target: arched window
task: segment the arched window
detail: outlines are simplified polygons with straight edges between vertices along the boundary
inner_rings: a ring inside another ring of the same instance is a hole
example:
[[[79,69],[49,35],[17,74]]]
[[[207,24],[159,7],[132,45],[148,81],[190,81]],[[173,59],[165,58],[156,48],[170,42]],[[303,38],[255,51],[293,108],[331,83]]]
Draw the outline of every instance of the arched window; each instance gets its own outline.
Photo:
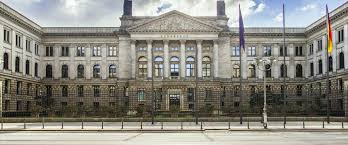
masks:
[[[26,64],[24,65],[26,65],[25,70],[26,75],[29,75],[30,73],[30,64],[29,60],[26,60]]]
[[[339,68],[342,69],[343,69],[345,64],[344,61],[344,53],[342,52],[340,52],[339,57]]]
[[[211,61],[210,57],[203,57],[202,62],[203,60],[202,65],[203,65],[202,68],[203,73],[203,77],[211,77]]]
[[[155,67],[155,73],[154,71],[155,77],[163,77],[163,63],[164,61],[162,57],[156,57],[154,61],[155,65],[154,63]]]
[[[296,77],[300,78],[303,77],[303,69],[301,64],[297,64],[296,67]]]
[[[52,72],[52,65],[47,65],[46,68],[46,78],[52,78],[53,77]]]
[[[283,64],[280,66],[280,76],[283,77],[287,77],[287,65]]]
[[[186,60],[186,76],[189,77],[193,77],[195,76],[195,72],[194,68],[195,70],[195,64],[194,66],[195,62],[195,59],[192,57],[188,57]]]
[[[332,56],[329,56],[329,72],[333,71],[333,61]]]
[[[20,72],[20,58],[18,57],[16,57],[15,62],[15,72]]]
[[[101,76],[101,68],[99,64],[97,64],[93,66],[93,78],[100,78]]]
[[[179,77],[179,67],[180,59],[177,57],[172,57],[170,60],[170,67],[171,71],[170,69],[171,75],[170,73],[171,77],[171,78],[175,79]]]
[[[272,75],[271,71],[272,73],[271,66],[270,64],[266,64],[265,66],[266,74],[265,73],[266,77],[267,78],[271,78],[272,76]]]
[[[35,77],[38,77],[38,63],[35,63],[35,67],[34,70],[35,68],[34,72],[35,70],[34,74],[35,72]]]
[[[318,74],[322,74],[323,72],[323,66],[321,58],[318,62]]]
[[[8,53],[4,53],[3,60],[3,66],[4,64],[3,69],[4,69],[8,70],[9,68],[9,58]]]
[[[139,77],[144,78],[147,76],[147,58],[145,57],[140,57],[138,60],[138,71]]]
[[[69,70],[68,65],[62,65],[62,70],[61,68],[62,74],[62,78],[68,78],[69,77],[69,73],[68,68]]]
[[[79,66],[78,64],[77,71],[77,78],[84,78],[85,77],[84,73],[85,73],[84,67],[81,63]]]
[[[256,68],[254,64],[250,64],[249,67],[249,69],[248,74],[249,78],[255,78],[256,76]]]
[[[235,64],[233,67],[232,77],[235,78],[239,78],[240,76],[240,69],[239,65]]]
[[[117,76],[117,71],[116,73],[117,70],[116,65],[113,64],[109,66],[109,77],[112,78],[116,78]]]

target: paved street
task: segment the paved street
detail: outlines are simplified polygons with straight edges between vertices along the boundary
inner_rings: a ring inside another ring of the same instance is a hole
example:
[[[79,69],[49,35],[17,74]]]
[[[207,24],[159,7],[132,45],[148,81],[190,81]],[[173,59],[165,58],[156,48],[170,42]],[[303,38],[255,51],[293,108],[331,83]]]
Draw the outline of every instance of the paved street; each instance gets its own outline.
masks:
[[[138,132],[128,133],[110,133],[92,132],[80,133],[58,132],[16,132],[8,133],[2,132],[0,135],[0,144],[7,145],[57,145],[80,144],[89,145],[93,144],[104,145],[154,145],[158,144],[175,145],[227,145],[327,145],[346,145],[348,141],[348,132],[239,132],[217,131],[204,131],[206,132],[170,133],[142,133]]]

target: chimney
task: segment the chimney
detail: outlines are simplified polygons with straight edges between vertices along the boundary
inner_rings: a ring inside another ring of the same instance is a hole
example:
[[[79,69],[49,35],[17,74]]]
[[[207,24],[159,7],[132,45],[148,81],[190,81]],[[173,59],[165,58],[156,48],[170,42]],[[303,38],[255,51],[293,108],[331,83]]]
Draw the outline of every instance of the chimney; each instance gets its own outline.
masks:
[[[217,16],[226,16],[225,9],[225,1],[223,0],[217,0]]]
[[[124,0],[123,11],[123,16],[132,16],[132,0]]]

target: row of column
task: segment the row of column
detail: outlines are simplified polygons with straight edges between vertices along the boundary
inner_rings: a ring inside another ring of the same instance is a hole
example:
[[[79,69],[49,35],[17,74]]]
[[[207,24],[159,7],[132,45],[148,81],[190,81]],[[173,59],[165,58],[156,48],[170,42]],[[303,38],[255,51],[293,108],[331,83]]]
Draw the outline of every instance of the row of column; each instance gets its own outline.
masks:
[[[170,65],[169,44],[169,40],[164,40],[164,48],[163,50],[164,54],[163,59],[164,57],[164,77],[169,79],[170,75]],[[185,67],[186,61],[186,40],[180,40],[180,57],[180,69],[180,77],[185,77],[186,73],[185,74],[186,65]],[[213,69],[212,67],[213,72],[212,72],[214,77],[219,77],[218,72],[219,66],[218,61],[219,63],[219,54],[218,45],[217,41],[214,41],[213,52]],[[202,52],[202,40],[197,40],[196,43],[197,43],[197,47],[196,48],[198,52],[197,56],[195,56],[198,66],[197,65],[198,73],[198,77],[201,78],[202,76],[202,57],[203,59]],[[148,62],[147,66],[148,66],[147,72],[148,74],[148,78],[152,78],[152,63],[153,59],[152,52],[152,44],[153,40],[147,40],[147,56]],[[132,41],[131,42],[131,58],[132,62],[131,65],[132,69],[131,70],[132,78],[135,78],[136,74],[136,65],[137,61],[136,54],[136,40]]]

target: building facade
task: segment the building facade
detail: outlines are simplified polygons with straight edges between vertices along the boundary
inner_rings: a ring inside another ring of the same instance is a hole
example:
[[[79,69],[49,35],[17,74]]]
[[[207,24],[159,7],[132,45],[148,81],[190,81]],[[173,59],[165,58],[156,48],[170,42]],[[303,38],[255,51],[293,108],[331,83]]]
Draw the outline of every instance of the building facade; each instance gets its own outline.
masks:
[[[27,18],[0,1],[0,51],[2,62],[0,66],[0,81],[2,81],[2,107],[4,113],[31,112],[32,108],[43,103],[41,98],[49,98],[50,108],[59,111],[70,106],[87,107],[94,109],[106,107],[124,110],[129,113],[136,113],[139,106],[149,106],[159,112],[166,112],[175,108],[182,112],[193,112],[209,106],[214,110],[222,112],[237,112],[243,106],[253,107],[255,95],[263,91],[263,72],[255,63],[255,58],[265,58],[274,57],[277,61],[271,65],[271,69],[265,72],[267,82],[267,91],[273,91],[274,97],[286,91],[286,98],[280,99],[288,106],[300,108],[317,105],[317,110],[325,110],[325,104],[330,106],[331,111],[348,115],[348,99],[344,92],[348,86],[348,31],[348,2],[331,12],[334,44],[332,56],[329,57],[330,67],[326,67],[327,60],[325,55],[326,43],[326,22],[324,17],[307,27],[301,28],[286,28],[286,46],[283,50],[282,28],[246,28],[246,47],[242,54],[239,48],[239,41],[238,28],[232,28],[227,25],[229,19],[225,13],[225,1],[217,0],[217,15],[194,17],[177,11],[173,11],[157,16],[132,16],[132,0],[125,0],[123,14],[120,27],[42,27]],[[326,73],[329,69],[330,75],[330,91],[326,91]],[[242,78],[243,85],[240,89],[240,74]],[[239,55],[242,55],[242,62],[239,61]],[[282,85],[285,77],[286,86]]]

